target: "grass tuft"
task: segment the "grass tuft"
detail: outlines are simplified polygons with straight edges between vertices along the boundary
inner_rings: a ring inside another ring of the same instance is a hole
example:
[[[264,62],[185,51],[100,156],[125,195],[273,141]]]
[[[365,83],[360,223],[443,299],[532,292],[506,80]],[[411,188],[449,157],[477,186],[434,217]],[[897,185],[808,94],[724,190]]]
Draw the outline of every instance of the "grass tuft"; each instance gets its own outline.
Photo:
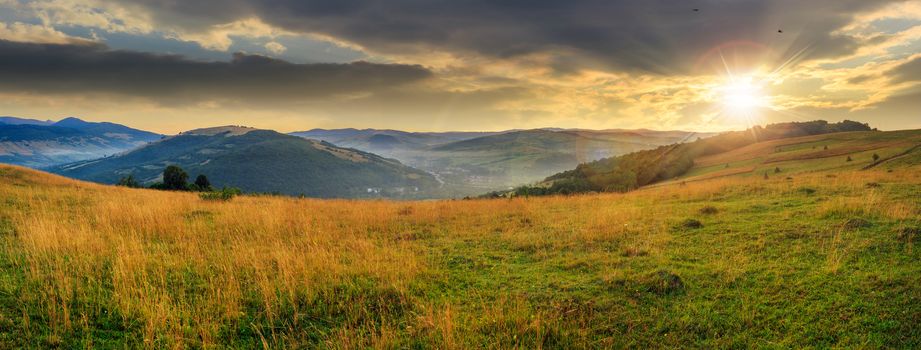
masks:
[[[699,220],[695,219],[689,219],[686,219],[679,223],[678,227],[680,228],[693,229],[698,229],[703,227],[703,225]]]

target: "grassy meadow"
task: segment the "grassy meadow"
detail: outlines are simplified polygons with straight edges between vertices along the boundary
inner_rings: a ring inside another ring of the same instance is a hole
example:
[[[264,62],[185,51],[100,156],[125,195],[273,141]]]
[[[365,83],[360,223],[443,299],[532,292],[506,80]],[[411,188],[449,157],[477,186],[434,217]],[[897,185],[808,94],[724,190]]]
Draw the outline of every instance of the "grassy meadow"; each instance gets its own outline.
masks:
[[[325,200],[242,196],[226,202],[201,200],[197,195],[111,187],[74,181],[18,167],[0,166],[0,348],[444,348],[745,348],[834,347],[847,348],[921,348],[921,172],[917,167],[825,172],[769,177],[727,177],[658,187],[628,193],[555,197],[414,202]]]

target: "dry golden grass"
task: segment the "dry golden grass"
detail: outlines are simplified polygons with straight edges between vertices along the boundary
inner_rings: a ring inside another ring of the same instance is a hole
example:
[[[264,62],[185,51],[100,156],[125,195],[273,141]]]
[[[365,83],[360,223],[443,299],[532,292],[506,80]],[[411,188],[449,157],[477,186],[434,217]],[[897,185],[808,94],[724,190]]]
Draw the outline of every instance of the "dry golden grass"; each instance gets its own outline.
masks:
[[[647,270],[674,265],[676,255],[694,257],[716,285],[730,289],[756,270],[756,264],[783,269],[766,256],[778,225],[770,222],[740,226],[727,225],[711,242],[693,243],[725,247],[705,257],[676,240],[694,239],[674,234],[676,219],[701,216],[697,213],[706,202],[720,207],[712,225],[733,220],[724,210],[746,210],[760,198],[786,198],[806,187],[833,194],[819,203],[810,217],[858,217],[910,224],[919,217],[917,198],[900,197],[874,189],[835,195],[836,191],[862,189],[869,182],[921,185],[919,171],[841,173],[833,178],[820,174],[799,176],[794,182],[727,178],[686,185],[664,186],[626,194],[488,200],[412,202],[325,200],[242,196],[227,202],[202,201],[194,194],[139,190],[82,183],[21,168],[2,166],[0,170],[0,217],[16,229],[0,249],[33,292],[15,296],[22,313],[3,312],[4,322],[47,345],[64,344],[106,347],[127,342],[119,338],[101,344],[98,319],[117,311],[116,322],[125,334],[141,336],[131,346],[154,348],[215,347],[233,344],[270,347],[315,345],[334,348],[382,348],[406,346],[408,339],[417,339],[427,346],[449,349],[518,346],[538,348],[566,338],[570,347],[596,347],[645,343],[620,339],[650,326],[642,320],[623,319],[622,330],[599,333],[600,305],[573,297],[535,301],[524,295],[549,292],[515,279],[534,270],[533,278],[543,278],[539,271],[560,271],[560,276],[582,276],[605,288],[627,288],[649,276]],[[815,254],[824,256],[826,271],[840,274],[851,257],[875,241],[838,226],[817,237]],[[521,283],[525,294],[473,289],[461,294],[451,285],[456,263],[488,280],[475,283]],[[645,297],[629,297],[602,310],[615,317],[630,315],[630,303],[644,303]],[[564,290],[578,288],[583,279],[539,283]],[[741,308],[738,317],[748,322],[763,322],[757,310]],[[683,344],[681,334],[661,335],[662,344]],[[796,221],[803,214],[778,212],[772,220]],[[503,260],[503,253],[528,259],[522,263]],[[743,233],[751,236],[740,242],[735,236]],[[795,244],[790,251],[812,249]],[[653,312],[650,317],[666,312],[671,306]],[[733,205],[721,201],[735,195]]]

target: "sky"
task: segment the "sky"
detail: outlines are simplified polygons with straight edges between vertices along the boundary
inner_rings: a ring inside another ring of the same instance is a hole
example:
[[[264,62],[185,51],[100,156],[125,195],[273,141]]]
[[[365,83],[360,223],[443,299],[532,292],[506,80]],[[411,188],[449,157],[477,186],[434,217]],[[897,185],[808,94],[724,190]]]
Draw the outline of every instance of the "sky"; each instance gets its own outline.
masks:
[[[921,1],[887,0],[608,0],[586,1],[503,0],[335,0],[327,1],[293,0],[0,0],[0,115],[46,119],[74,116],[93,121],[109,121],[167,134],[217,125],[243,125],[286,132],[319,128],[388,128],[414,131],[495,130],[549,127],[604,129],[633,128],[721,131],[774,122],[854,119],[884,130],[921,128]]]

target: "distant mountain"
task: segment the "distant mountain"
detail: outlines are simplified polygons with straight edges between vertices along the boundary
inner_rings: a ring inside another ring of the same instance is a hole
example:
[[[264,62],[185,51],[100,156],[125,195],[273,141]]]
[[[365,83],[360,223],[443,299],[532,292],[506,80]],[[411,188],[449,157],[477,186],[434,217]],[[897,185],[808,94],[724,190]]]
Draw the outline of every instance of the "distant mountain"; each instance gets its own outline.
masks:
[[[614,191],[621,192],[680,177],[694,167],[696,162],[705,157],[735,150],[760,142],[805,136],[857,131],[871,131],[870,127],[866,124],[850,121],[831,123],[820,121],[771,124],[764,127],[757,126],[745,131],[727,132],[715,136],[686,143],[677,143],[656,148],[603,159],[578,165],[575,169],[559,173],[549,177],[537,186],[527,189],[527,193],[536,194],[571,193],[597,191]]]
[[[0,122],[0,163],[7,163],[39,168],[100,157],[126,151],[162,138],[162,135],[130,128],[119,124],[87,122],[76,118],[67,118],[57,122],[43,121],[10,117],[1,117]]]
[[[500,189],[541,180],[551,174],[575,167],[579,163],[656,147],[662,145],[691,140],[712,135],[681,131],[623,130],[592,130],[546,128],[541,129],[495,132],[410,133],[401,131],[365,129],[314,130],[292,134],[304,137],[322,139],[343,147],[351,147],[398,159],[407,164],[430,172],[438,176],[457,195],[478,194],[491,189]]]
[[[133,151],[101,159],[78,162],[51,168],[52,172],[75,178],[104,183],[115,183],[122,177],[130,175],[148,184],[161,180],[162,170],[169,165],[177,165],[185,169],[193,178],[199,174],[205,174],[215,186],[234,186],[249,192],[274,192],[292,195],[303,195],[315,197],[362,198],[374,197],[413,198],[429,197],[441,186],[431,174],[404,165],[397,161],[361,151],[337,147],[329,143],[282,134],[273,131],[239,127],[218,127],[190,131],[155,142]]]
[[[329,142],[341,147],[354,148],[384,155],[392,151],[418,150],[433,146],[485,136],[494,135],[502,132],[412,132],[384,129],[358,129],[348,128],[346,129],[313,129],[308,131],[294,132],[289,134],[297,136]]]
[[[0,124],[15,125],[25,125],[23,124],[32,125],[50,125],[54,123],[53,121],[49,120],[44,121],[32,119],[19,118],[15,117],[4,116],[0,118]]]

